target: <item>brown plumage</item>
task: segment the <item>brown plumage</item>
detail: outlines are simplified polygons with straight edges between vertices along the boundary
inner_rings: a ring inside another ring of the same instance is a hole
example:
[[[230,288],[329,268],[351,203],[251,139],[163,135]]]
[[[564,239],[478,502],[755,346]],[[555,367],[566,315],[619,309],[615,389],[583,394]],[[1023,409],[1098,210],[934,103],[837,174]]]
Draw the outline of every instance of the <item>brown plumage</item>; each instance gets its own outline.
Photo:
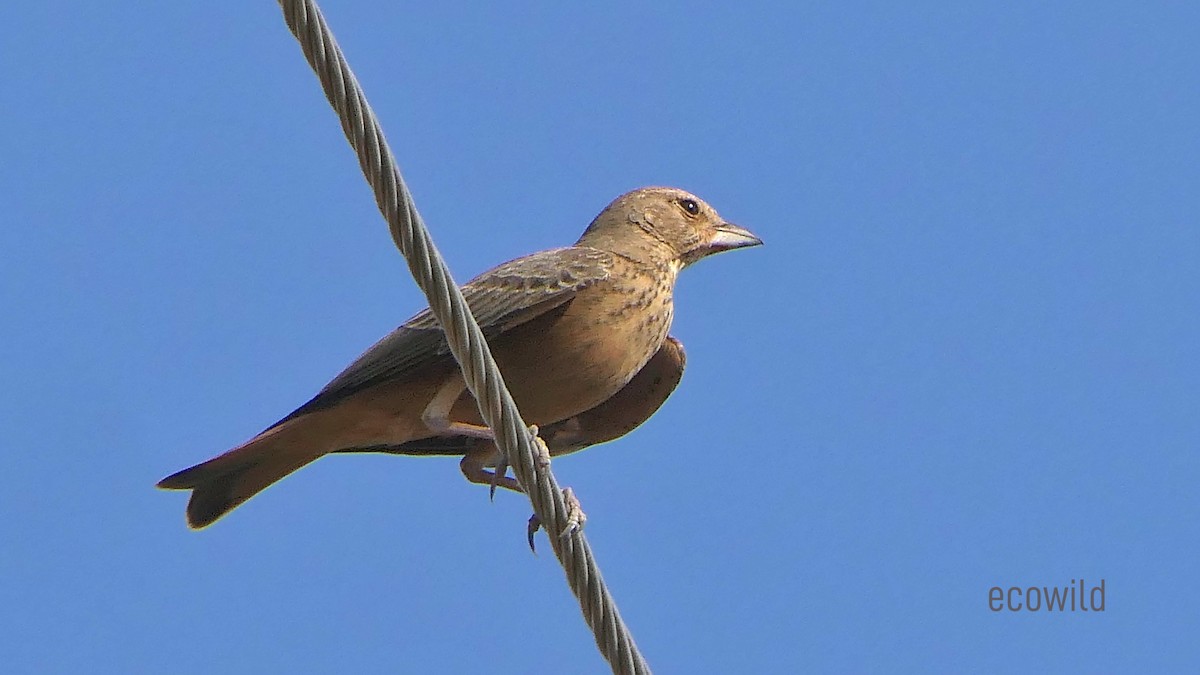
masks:
[[[621,437],[642,424],[659,409],[680,382],[686,362],[686,356],[682,345],[676,338],[668,336],[659,350],[625,387],[596,407],[541,429],[539,433],[553,458]],[[496,476],[486,469],[497,466],[500,454],[493,440],[471,436],[437,436],[394,445],[339,449],[338,453],[357,453],[372,452],[402,455],[438,455],[463,456],[460,466],[465,477],[472,482],[489,485],[493,484],[522,492],[520,484],[513,478],[504,475]]]
[[[622,195],[601,212],[573,247],[540,252],[505,263],[467,282],[462,291],[485,336],[525,421],[543,427],[556,454],[622,434],[648,417],[671,392],[637,384],[606,407],[663,348],[673,314],[673,289],[679,270],[706,255],[762,243],[754,234],[724,221],[698,197],[674,188],[645,188]],[[205,527],[268,486],[327,453],[370,449],[394,452],[408,444],[429,439],[490,437],[434,317],[426,309],[374,345],[305,405],[239,447],[159,481],[160,488],[194,490],[186,510],[190,527]],[[677,382],[682,370],[682,353],[668,348],[659,367]],[[471,442],[465,452],[486,464],[489,444]],[[671,375],[673,358],[678,358],[678,374]]]

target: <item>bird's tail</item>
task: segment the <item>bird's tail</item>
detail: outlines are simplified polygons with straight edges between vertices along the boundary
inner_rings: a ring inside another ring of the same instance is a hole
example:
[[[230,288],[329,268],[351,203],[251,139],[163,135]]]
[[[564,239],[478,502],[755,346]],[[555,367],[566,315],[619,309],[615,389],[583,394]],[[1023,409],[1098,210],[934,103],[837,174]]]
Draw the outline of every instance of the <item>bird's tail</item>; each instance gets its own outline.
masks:
[[[156,486],[164,489],[193,490],[186,512],[188,525],[194,529],[204,528],[269,486],[322,456],[323,452],[302,451],[288,443],[287,434],[277,434],[275,428],[241,446],[212,459],[176,473],[161,480]]]

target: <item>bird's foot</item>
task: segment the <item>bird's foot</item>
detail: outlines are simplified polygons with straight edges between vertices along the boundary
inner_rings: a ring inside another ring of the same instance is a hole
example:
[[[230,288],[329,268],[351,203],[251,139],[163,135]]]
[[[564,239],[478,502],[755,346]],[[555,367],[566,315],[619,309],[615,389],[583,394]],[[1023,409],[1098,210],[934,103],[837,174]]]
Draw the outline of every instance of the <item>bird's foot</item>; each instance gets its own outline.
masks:
[[[563,489],[563,495],[567,508],[567,522],[565,527],[559,534],[559,538],[565,538],[576,532],[581,532],[586,523],[587,519],[586,513],[582,509],[581,503],[570,486]]]
[[[539,428],[535,425],[531,425],[529,428],[533,438],[533,457],[538,469],[545,470],[550,466],[551,460],[551,454],[548,446],[544,439],[539,435]]]
[[[516,479],[507,475],[507,467],[488,470],[487,467],[495,462],[494,457],[499,453],[492,447],[479,450],[473,450],[468,452],[460,463],[460,468],[464,476],[472,483],[490,486],[493,496],[497,486],[506,488],[523,494],[521,486]]]
[[[563,496],[567,509],[566,525],[558,535],[559,539],[564,539],[576,532],[581,532],[587,521],[586,513],[582,510],[581,503],[571,488],[563,488]],[[534,539],[535,534],[542,527],[542,522],[536,513],[530,517],[527,526],[527,540],[532,551],[536,554]]]
[[[517,479],[508,475],[508,461],[496,444],[492,442],[477,445],[466,453],[460,463],[460,469],[465,477],[472,483],[490,486],[490,498],[494,499],[496,488],[502,487],[518,492],[525,492]],[[546,444],[538,435],[538,427],[532,424],[528,429],[533,436],[533,455],[537,467],[544,470],[550,463],[550,451]]]
[[[538,467],[544,470],[550,464],[550,454],[549,449],[544,441],[539,435],[539,429],[537,425],[529,425],[528,430],[533,439],[532,445],[534,460]],[[494,475],[503,476],[507,474],[508,464],[506,455],[496,445],[496,456],[494,460],[495,470]],[[490,492],[492,500],[494,498],[496,484],[494,482]]]

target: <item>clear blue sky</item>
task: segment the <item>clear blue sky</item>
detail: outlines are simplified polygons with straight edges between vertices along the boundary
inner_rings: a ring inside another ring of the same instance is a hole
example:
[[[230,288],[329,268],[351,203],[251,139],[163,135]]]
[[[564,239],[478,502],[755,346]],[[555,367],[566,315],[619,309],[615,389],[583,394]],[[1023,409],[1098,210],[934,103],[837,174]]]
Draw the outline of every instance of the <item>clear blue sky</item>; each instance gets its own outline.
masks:
[[[660,413],[629,437],[556,462],[556,475],[580,494],[604,574],[649,661],[660,673],[936,671],[1160,671],[1199,667],[1200,325],[1200,5],[1193,3],[904,3],[746,4],[545,3],[527,7],[327,0],[323,8],[382,121],[434,236],[460,280],[525,252],[568,244],[616,194],[651,183],[687,187],[768,243],[702,262],[681,277],[674,330],[690,355],[683,384]],[[466,484],[452,459],[335,456],[299,472],[203,533],[184,528],[184,495],[154,490],[158,478],[238,444],[306,400],[343,366],[422,305],[337,125],[274,2],[226,3],[20,3],[7,11],[0,134],[0,379],[0,660],[7,672],[387,672],[598,673],[606,670],[543,537],[537,558],[524,544],[526,501]],[[1105,612],[990,611],[989,587],[1063,586],[1081,578],[1105,585]]]

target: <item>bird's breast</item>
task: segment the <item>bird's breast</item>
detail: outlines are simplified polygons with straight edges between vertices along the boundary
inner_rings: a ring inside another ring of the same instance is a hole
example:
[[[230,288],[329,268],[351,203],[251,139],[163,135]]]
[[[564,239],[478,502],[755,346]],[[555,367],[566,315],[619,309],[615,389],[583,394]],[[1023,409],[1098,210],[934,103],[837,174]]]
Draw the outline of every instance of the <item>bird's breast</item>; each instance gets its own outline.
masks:
[[[494,341],[492,348],[506,383],[527,423],[544,426],[573,416],[599,405],[620,390],[647,362],[660,347],[669,330],[673,314],[671,278],[659,279],[652,275],[629,275],[612,278],[579,292],[563,312],[546,315],[506,332]]]

